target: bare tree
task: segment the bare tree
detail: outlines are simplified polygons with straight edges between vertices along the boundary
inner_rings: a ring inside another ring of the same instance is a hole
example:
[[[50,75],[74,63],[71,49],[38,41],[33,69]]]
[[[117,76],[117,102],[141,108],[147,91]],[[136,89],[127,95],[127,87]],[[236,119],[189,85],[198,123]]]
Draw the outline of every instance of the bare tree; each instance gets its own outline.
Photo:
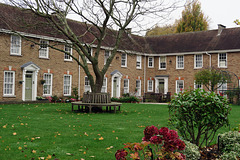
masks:
[[[30,9],[33,13],[39,17],[44,18],[51,27],[56,31],[65,36],[65,43],[69,45],[77,52],[79,56],[72,55],[67,52],[49,44],[50,47],[69,55],[83,68],[90,82],[92,92],[99,93],[101,90],[104,76],[108,69],[120,46],[121,46],[122,38],[126,33],[126,29],[128,28],[129,24],[134,22],[138,23],[139,17],[148,16],[162,17],[163,15],[172,11],[176,6],[177,2],[176,0],[172,0],[172,2],[164,2],[164,0],[20,0],[9,0],[10,3],[15,6],[26,9]],[[111,54],[108,58],[104,66],[100,68],[99,63],[99,57],[102,46],[107,43],[106,39],[110,37],[111,35]],[[72,27],[71,22],[66,16],[72,14],[74,14],[81,23],[82,29],[78,28],[80,30],[85,30],[80,34]],[[89,51],[94,45],[94,54],[90,55]],[[92,37],[86,41],[83,39],[87,35]],[[93,69],[94,75],[91,74],[89,66]],[[90,61],[91,65],[86,62]]]

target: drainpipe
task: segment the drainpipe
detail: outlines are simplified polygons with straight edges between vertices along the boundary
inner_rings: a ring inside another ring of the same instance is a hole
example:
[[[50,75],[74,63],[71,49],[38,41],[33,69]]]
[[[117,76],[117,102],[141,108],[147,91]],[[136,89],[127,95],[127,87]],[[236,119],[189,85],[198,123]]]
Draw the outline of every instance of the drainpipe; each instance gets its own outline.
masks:
[[[210,55],[207,51],[206,54],[207,55],[208,55],[210,59],[209,62],[209,67],[211,67],[211,53]]]
[[[145,55],[144,64],[144,93],[146,93],[146,83],[145,85],[146,81],[146,57]]]
[[[80,74],[80,65],[78,65],[78,97],[79,95],[78,100],[80,100],[80,77],[81,79]]]

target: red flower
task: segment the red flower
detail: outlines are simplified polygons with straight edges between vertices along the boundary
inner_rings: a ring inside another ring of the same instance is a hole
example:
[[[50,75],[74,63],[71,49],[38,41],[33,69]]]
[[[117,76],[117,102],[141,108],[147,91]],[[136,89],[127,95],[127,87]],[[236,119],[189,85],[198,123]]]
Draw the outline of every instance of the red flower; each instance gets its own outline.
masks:
[[[121,150],[117,150],[117,153],[116,151],[115,156],[116,160],[126,160],[126,157],[128,153],[126,150],[122,149]]]
[[[144,129],[144,133],[145,137],[142,139],[145,141],[149,141],[152,136],[160,134],[159,133],[158,128],[154,126],[148,126]]]
[[[161,129],[160,127],[159,134],[164,136],[165,135],[169,132],[169,129],[166,127],[162,127]]]
[[[159,136],[154,136],[150,138],[150,142],[153,144],[161,144],[162,142],[162,138]]]

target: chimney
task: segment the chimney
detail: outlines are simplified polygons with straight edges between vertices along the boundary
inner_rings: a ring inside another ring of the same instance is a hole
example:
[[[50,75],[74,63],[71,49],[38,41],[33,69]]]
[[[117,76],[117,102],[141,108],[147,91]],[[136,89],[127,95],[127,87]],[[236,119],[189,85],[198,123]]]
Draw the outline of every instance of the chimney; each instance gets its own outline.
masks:
[[[222,32],[222,30],[226,28],[227,27],[221,24],[218,24],[218,36],[220,36]]]

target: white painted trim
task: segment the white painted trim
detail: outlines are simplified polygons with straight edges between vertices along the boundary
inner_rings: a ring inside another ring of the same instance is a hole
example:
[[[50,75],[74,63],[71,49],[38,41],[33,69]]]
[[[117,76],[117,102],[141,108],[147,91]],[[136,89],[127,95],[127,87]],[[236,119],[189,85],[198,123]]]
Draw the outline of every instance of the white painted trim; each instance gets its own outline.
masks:
[[[179,81],[182,81],[183,82],[183,86],[182,93],[184,90],[184,80],[176,80],[176,92],[178,95],[177,89],[178,89],[177,85]],[[179,93],[180,93],[180,92],[179,91]]]
[[[63,79],[63,96],[71,96],[72,86],[72,75],[68,74],[64,74]],[[71,93],[67,94],[64,94],[64,77],[66,76],[70,76],[70,85],[69,92]]]
[[[218,53],[218,68],[227,68],[228,65],[227,60],[227,53],[225,53],[226,55],[226,66],[222,66],[224,67],[220,66],[220,54],[225,54],[223,53]]]
[[[16,82],[15,75],[15,71],[8,70],[4,70],[3,81],[3,97],[15,97],[16,96],[15,93],[15,80]],[[12,89],[12,94],[4,94],[5,86],[5,72],[9,72],[13,73],[13,83],[12,86],[13,84]]]
[[[199,69],[203,68],[203,63],[204,65],[203,60],[203,54],[195,54],[194,57],[194,69]],[[201,55],[202,57],[202,66],[200,67],[196,67],[196,57],[197,55]]]
[[[111,97],[113,97],[113,86],[114,88],[113,83],[115,76],[117,79],[117,89],[116,98],[119,98],[120,96],[121,83],[121,79],[123,75],[119,72],[116,73],[112,75],[112,79],[111,84],[112,82],[111,87]]]
[[[159,93],[158,84],[159,84],[159,80],[162,80],[163,78],[164,82],[164,94],[167,94],[168,90],[168,77],[155,77],[155,93]]]
[[[122,53],[121,56],[121,67],[127,67],[127,54],[125,53]],[[122,56],[124,54],[125,54],[125,65],[122,65],[122,59],[123,61]]]
[[[177,55],[176,58],[176,69],[184,69],[184,55]],[[178,67],[178,58],[179,56],[183,56],[183,67],[181,68]]]
[[[166,70],[167,68],[167,57],[165,56],[159,56],[159,70]],[[164,68],[160,68],[161,64],[160,65],[161,57],[165,57],[165,59],[166,67]]]
[[[154,84],[153,80],[148,80],[147,83],[147,91],[149,92],[153,92]],[[152,81],[152,90],[149,90],[149,82]]]
[[[154,57],[150,56],[148,58],[148,68],[154,68]],[[149,59],[152,58],[152,66],[149,66]]]

